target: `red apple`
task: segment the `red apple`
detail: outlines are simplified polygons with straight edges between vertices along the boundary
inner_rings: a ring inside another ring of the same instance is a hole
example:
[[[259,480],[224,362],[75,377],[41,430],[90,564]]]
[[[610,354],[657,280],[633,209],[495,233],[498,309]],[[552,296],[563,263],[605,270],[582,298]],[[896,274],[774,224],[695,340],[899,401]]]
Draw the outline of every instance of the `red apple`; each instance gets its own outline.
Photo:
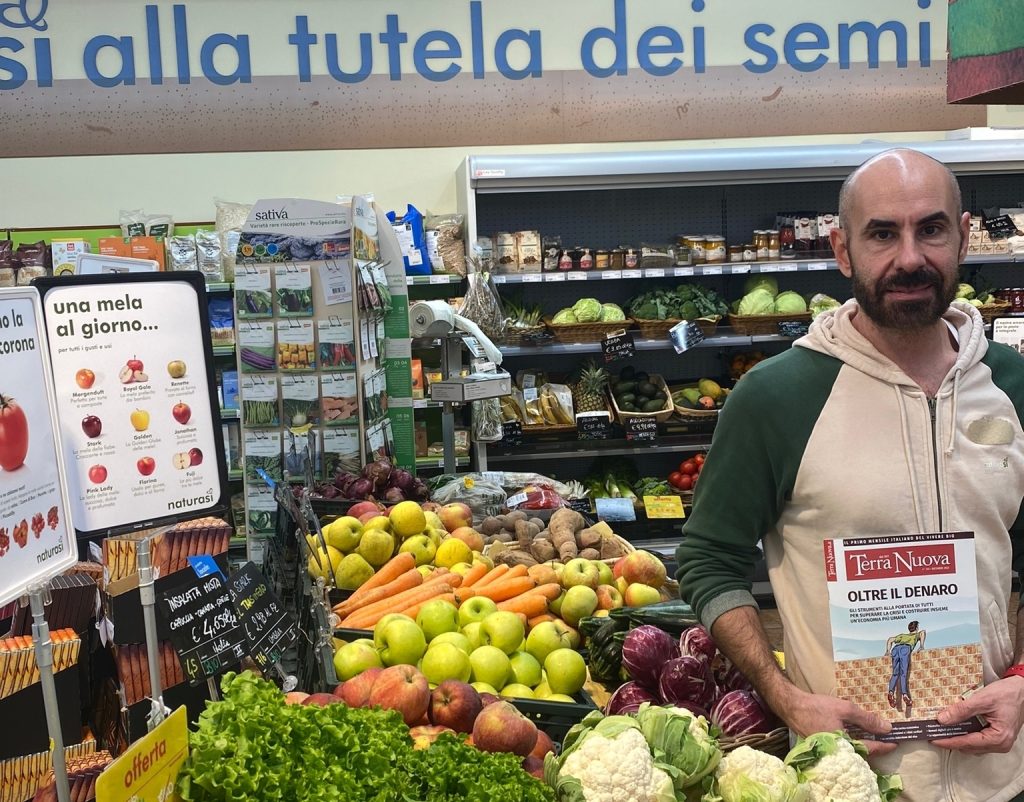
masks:
[[[423,750],[429,748],[443,732],[453,732],[447,727],[426,725],[424,726],[415,726],[409,730],[409,735],[413,742],[414,750]]]
[[[374,516],[379,515],[385,508],[374,501],[360,501],[350,507],[346,515],[355,518],[360,519],[362,515],[373,512]]]
[[[554,751],[554,745],[549,735],[542,730],[538,729],[537,740],[528,757],[538,758],[542,761],[547,753]]]
[[[428,511],[432,511],[436,513],[441,507],[442,505],[431,501],[427,501],[420,504],[421,508],[424,512]]]
[[[544,779],[544,761],[532,755],[523,758],[522,765],[523,770],[527,773],[542,780]]]
[[[184,425],[189,421],[191,414],[191,410],[189,406],[183,402],[179,402],[172,407],[172,415],[178,423]]]
[[[368,702],[373,685],[383,668],[375,667],[366,670],[345,682],[342,689],[341,698],[349,707],[358,708],[366,707]]]
[[[203,460],[203,456],[202,451],[198,448],[193,447],[189,450],[188,454],[190,461],[190,466],[196,466],[201,464]]]
[[[343,682],[335,686],[332,693],[339,698],[343,698],[343,692],[345,683]]]
[[[88,389],[93,386],[95,379],[95,375],[93,371],[89,369],[84,368],[77,371],[75,375],[76,382],[81,389]]]
[[[359,522],[365,525],[366,523],[374,518],[378,517],[382,514],[380,510],[374,509],[374,510],[365,512],[358,517]]]
[[[103,483],[106,480],[108,472],[104,465],[92,465],[88,471],[88,476],[91,482],[98,485]]]
[[[474,722],[483,707],[480,695],[471,685],[455,680],[445,680],[431,692],[430,719],[433,724],[447,727],[458,732],[468,733],[472,732]]]
[[[82,419],[82,429],[88,438],[96,438],[101,434],[102,428],[102,421],[95,415],[88,415]]]
[[[452,537],[461,540],[468,545],[472,551],[483,551],[484,543],[482,535],[470,526],[465,526],[457,528],[450,533]]]
[[[652,553],[642,550],[638,550],[622,558],[621,574],[628,584],[640,583],[655,588],[660,588],[666,581],[666,571],[665,564]]]
[[[485,707],[491,704],[502,701],[502,697],[486,692],[480,694],[481,702],[482,706]]]
[[[144,366],[143,362],[136,357],[132,357],[134,358],[127,360],[126,365],[134,371],[144,371]]]
[[[510,752],[524,758],[530,753],[537,741],[537,726],[522,714],[511,704],[505,701],[485,706],[478,716],[474,725],[472,735],[475,745],[483,751],[496,752]]]
[[[156,465],[155,459],[150,456],[146,456],[137,460],[137,468],[140,474],[147,476],[151,475],[155,469]]]
[[[613,577],[617,579],[622,575],[622,571],[625,559],[625,555],[616,560],[612,567],[613,573]]]
[[[310,705],[325,706],[340,702],[340,699],[332,694],[324,693],[317,693],[310,695],[301,702],[302,705]]]
[[[466,504],[459,502],[455,502],[442,506],[436,513],[449,533],[461,527],[472,527],[473,523],[473,516],[472,511]]]
[[[309,694],[299,691],[294,691],[286,694],[285,693],[284,700],[286,704],[302,704]]]
[[[414,667],[407,665],[396,665],[384,669],[374,683],[369,696],[369,705],[398,711],[407,725],[411,726],[425,714],[430,702],[430,690],[426,677]]]

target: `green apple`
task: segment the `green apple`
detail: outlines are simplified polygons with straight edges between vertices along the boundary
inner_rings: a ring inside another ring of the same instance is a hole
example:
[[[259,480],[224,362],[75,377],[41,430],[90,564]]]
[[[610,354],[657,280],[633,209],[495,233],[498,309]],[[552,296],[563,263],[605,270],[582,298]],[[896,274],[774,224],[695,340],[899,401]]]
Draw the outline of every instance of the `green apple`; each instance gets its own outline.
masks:
[[[410,553],[414,556],[417,566],[424,566],[429,565],[432,561],[436,552],[436,547],[426,535],[415,535],[406,539],[399,548],[399,552],[405,552]]]
[[[626,605],[630,607],[640,607],[661,602],[661,595],[659,590],[646,584],[634,583],[627,586],[626,590],[623,596]]]
[[[479,694],[489,693],[495,696],[499,696],[499,692],[491,685],[489,683],[476,681],[470,684]]]
[[[442,643],[436,645],[432,643],[428,648],[422,659],[420,669],[430,684],[437,685],[446,680],[452,679],[467,683],[471,674],[470,657],[454,644]]]
[[[443,643],[449,643],[454,645],[469,655],[473,649],[468,638],[462,632],[443,632],[433,638],[430,642],[430,646],[437,645]]]
[[[390,621],[400,618],[413,621],[411,617],[402,615],[401,613],[389,613],[380,618],[374,627],[373,632],[373,639],[375,648],[380,648],[380,642],[377,637],[378,633],[382,632]]]
[[[338,678],[342,681],[346,681],[360,674],[369,668],[382,667],[381,658],[373,646],[361,641],[344,645],[335,652],[333,662]]]
[[[512,683],[505,686],[500,692],[500,696],[512,698],[534,698],[535,694],[529,686],[517,683]]]
[[[562,590],[556,598],[548,603],[549,611],[554,615],[560,617],[561,615],[561,607],[564,600],[566,591]]]
[[[533,655],[523,651],[517,651],[510,656],[513,682],[532,688],[540,683],[542,670],[541,664]]]
[[[578,692],[583,688],[587,675],[585,662],[582,656],[573,649],[557,649],[549,654],[544,661],[544,669],[546,673],[548,685],[553,693],[570,695]]]
[[[481,629],[481,622],[473,622],[463,627],[461,631],[470,643],[471,652],[484,644]]]
[[[372,528],[363,530],[356,552],[375,568],[380,568],[393,556],[395,544],[394,537],[388,532],[381,529]]]
[[[446,538],[448,534],[446,530],[442,528],[438,529],[430,526],[428,526],[424,533],[424,534],[430,541],[436,550],[441,544],[442,540]]]
[[[561,617],[571,626],[575,627],[582,618],[592,615],[598,605],[598,598],[594,589],[585,585],[574,585],[567,590],[561,608]]]
[[[599,573],[599,585],[614,585],[615,580],[611,566],[606,563],[599,561],[594,561]]]
[[[546,698],[550,696],[552,692],[547,681],[545,680],[536,685],[533,690],[535,698]]]
[[[351,644],[364,644],[372,648],[376,648],[373,638],[361,638],[352,641]]]
[[[595,563],[589,560],[581,558],[575,558],[566,563],[561,578],[561,583],[567,590],[572,587],[582,585],[595,589],[599,583],[600,575]]]
[[[483,596],[474,596],[463,602],[459,607],[459,624],[464,628],[471,623],[483,621],[488,615],[498,611],[496,602]]]
[[[483,645],[473,651],[469,656],[472,669],[472,679],[476,682],[484,682],[499,690],[505,686],[511,675],[511,665],[508,655],[499,648],[489,645]]]
[[[555,701],[569,703],[579,703],[573,698],[565,694],[551,694],[546,697],[546,701]]]
[[[328,545],[332,546],[346,553],[356,548],[359,544],[363,529],[362,525],[356,517],[344,516],[336,519],[323,528],[323,534]]]
[[[335,570],[335,583],[339,589],[348,590],[356,590],[374,574],[374,569],[360,554],[352,553],[343,557]]]
[[[374,642],[385,666],[404,664],[415,666],[426,651],[426,638],[417,623],[406,616],[400,616],[386,623],[382,629],[375,628]]]
[[[483,644],[496,646],[508,655],[520,648],[525,636],[525,629],[521,620],[515,613],[508,611],[497,611],[487,616],[481,623],[481,637]]]
[[[560,648],[572,648],[569,627],[563,622],[559,620],[540,623],[532,629],[527,637],[525,645],[525,651],[534,657],[542,665],[546,657],[553,651]]]
[[[452,633],[458,631],[458,610],[454,604],[445,599],[433,599],[423,604],[416,617],[416,622],[422,630],[428,644],[437,636],[443,633]]]
[[[449,570],[453,573],[464,577],[473,566],[468,562],[458,562],[451,566]]]

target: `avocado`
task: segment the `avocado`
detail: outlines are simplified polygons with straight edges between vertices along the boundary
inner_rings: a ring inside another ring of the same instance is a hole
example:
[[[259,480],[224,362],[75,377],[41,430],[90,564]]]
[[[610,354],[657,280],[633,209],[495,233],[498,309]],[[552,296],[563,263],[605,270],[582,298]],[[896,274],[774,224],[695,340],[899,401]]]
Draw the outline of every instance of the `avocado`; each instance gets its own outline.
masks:
[[[649,400],[641,406],[642,411],[648,413],[661,411],[665,405],[664,400]]]
[[[678,406],[687,409],[696,409],[697,405],[684,397],[679,397],[674,399],[674,403]]]
[[[627,365],[620,370],[619,379],[621,381],[630,381],[635,379],[635,374],[636,372],[634,367],[630,365]]]
[[[648,381],[644,381],[637,384],[636,391],[638,396],[643,396],[649,399],[659,392],[659,388]]]
[[[657,400],[663,402],[667,400],[667,397],[665,393],[661,391],[657,391],[651,398],[651,400]]]
[[[649,380],[649,374],[644,371],[639,371],[634,374],[633,379],[638,382],[643,382]]]
[[[700,391],[694,387],[687,388],[684,388],[681,392],[684,397],[689,401],[691,405],[696,405],[701,395]]]
[[[636,400],[636,395],[633,393],[625,393],[616,397],[617,402],[620,406],[624,403],[634,403]]]
[[[613,393],[616,395],[631,393],[635,391],[637,387],[637,382],[633,381],[620,381],[613,389]]]
[[[633,403],[627,402],[625,403],[619,404],[620,411],[633,412],[637,411],[636,407]]]

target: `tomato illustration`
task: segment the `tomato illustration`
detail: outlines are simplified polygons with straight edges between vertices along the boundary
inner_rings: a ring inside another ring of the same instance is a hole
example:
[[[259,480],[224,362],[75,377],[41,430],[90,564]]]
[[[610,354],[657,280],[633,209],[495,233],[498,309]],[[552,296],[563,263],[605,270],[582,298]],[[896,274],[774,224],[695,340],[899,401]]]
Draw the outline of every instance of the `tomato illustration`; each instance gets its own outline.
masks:
[[[28,449],[29,436],[27,419],[23,410],[12,397],[0,394],[0,466],[6,471],[12,471],[23,465]]]

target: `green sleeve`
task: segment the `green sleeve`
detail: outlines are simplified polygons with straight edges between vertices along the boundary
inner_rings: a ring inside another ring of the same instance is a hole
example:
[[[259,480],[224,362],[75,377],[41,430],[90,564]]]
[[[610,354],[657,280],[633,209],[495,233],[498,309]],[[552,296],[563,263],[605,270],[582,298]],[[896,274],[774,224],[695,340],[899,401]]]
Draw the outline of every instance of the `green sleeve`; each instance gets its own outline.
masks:
[[[843,364],[838,360],[798,346],[757,366],[740,380],[723,408],[695,492],[694,504],[683,530],[684,537],[676,552],[681,596],[692,605],[706,627],[710,628],[719,615],[738,606],[757,606],[750,591],[759,540],[774,527],[792,491],[806,445]]]

